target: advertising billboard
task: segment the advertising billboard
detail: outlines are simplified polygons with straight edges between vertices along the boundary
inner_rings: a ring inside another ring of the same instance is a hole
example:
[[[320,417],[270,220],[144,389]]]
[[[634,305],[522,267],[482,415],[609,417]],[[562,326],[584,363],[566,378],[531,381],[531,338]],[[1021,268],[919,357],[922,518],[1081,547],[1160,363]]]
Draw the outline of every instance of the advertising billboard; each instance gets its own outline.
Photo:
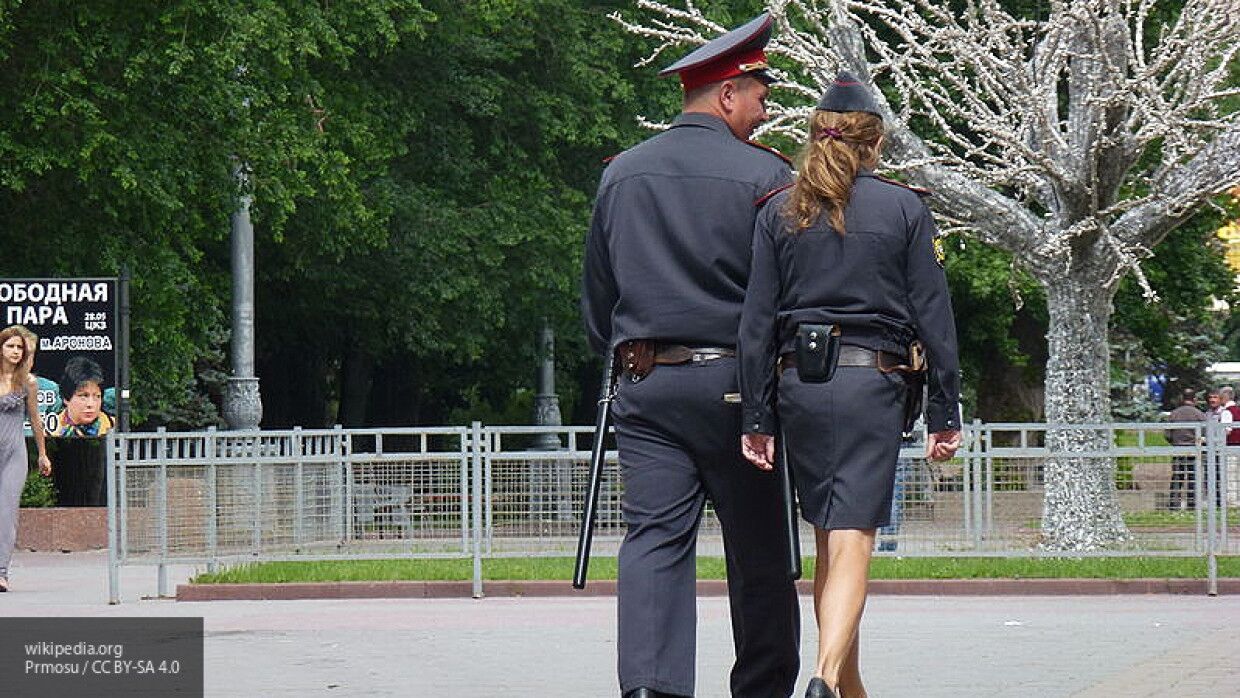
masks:
[[[0,279],[0,311],[5,319],[5,326],[22,325],[39,337],[32,371],[38,378],[38,405],[47,434],[52,437],[81,438],[101,437],[115,427],[117,411],[118,344],[118,283],[116,278],[90,278],[86,279]]]

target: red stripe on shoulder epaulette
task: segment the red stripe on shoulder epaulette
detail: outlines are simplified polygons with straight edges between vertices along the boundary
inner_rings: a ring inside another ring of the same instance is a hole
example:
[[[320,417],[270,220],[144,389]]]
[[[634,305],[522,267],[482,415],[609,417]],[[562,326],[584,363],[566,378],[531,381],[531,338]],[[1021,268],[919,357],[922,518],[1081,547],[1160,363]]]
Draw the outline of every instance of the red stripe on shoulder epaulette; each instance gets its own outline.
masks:
[[[605,165],[610,163],[620,156],[621,152],[604,158],[603,157],[602,161]]]
[[[881,181],[908,189],[921,196],[932,196],[933,194],[931,190],[913,185],[893,179],[879,175],[874,176]]]
[[[760,207],[773,197],[779,193],[793,187],[795,183],[789,183],[772,190],[756,200],[755,201],[755,207]]]
[[[776,156],[791,166],[794,162],[790,158],[774,148],[757,142],[752,140],[743,141],[752,146],[768,152]]]

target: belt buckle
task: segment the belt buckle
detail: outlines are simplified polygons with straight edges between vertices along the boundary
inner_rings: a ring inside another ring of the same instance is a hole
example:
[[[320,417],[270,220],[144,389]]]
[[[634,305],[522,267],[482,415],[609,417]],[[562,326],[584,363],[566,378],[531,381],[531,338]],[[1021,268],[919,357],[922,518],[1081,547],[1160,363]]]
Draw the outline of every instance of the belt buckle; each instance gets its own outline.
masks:
[[[724,354],[719,352],[705,351],[694,351],[691,355],[691,362],[695,364],[701,364],[724,357]]]

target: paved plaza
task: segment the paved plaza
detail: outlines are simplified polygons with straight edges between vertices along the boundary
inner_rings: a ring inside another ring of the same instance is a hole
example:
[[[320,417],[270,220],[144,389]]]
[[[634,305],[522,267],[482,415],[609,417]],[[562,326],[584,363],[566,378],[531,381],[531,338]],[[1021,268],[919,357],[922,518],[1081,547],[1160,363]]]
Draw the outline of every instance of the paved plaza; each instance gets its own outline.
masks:
[[[570,698],[614,696],[615,599],[488,599],[238,602],[189,603],[141,598],[156,593],[154,568],[124,568],[122,605],[107,606],[105,553],[52,554],[18,553],[12,573],[14,592],[0,596],[0,614],[35,616],[204,616],[207,696],[383,695],[452,697],[527,696]],[[1240,696],[1240,598],[1156,595],[1100,597],[872,597],[862,628],[863,668],[872,697],[880,698],[914,696]],[[710,598],[700,601],[698,695],[704,698],[725,696],[731,649],[726,599]],[[811,634],[802,654],[808,665],[814,649],[809,598],[803,598],[804,624]],[[173,569],[171,583],[183,581],[193,570]]]

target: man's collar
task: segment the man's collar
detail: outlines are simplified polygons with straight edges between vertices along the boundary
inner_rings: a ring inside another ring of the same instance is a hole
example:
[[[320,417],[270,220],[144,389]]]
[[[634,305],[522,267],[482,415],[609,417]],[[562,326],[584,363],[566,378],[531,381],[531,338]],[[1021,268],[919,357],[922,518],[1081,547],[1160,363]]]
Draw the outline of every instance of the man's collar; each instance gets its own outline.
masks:
[[[726,122],[721,118],[713,114],[702,112],[683,112],[673,120],[672,128],[687,126],[691,126],[708,128],[729,135],[734,135]]]

